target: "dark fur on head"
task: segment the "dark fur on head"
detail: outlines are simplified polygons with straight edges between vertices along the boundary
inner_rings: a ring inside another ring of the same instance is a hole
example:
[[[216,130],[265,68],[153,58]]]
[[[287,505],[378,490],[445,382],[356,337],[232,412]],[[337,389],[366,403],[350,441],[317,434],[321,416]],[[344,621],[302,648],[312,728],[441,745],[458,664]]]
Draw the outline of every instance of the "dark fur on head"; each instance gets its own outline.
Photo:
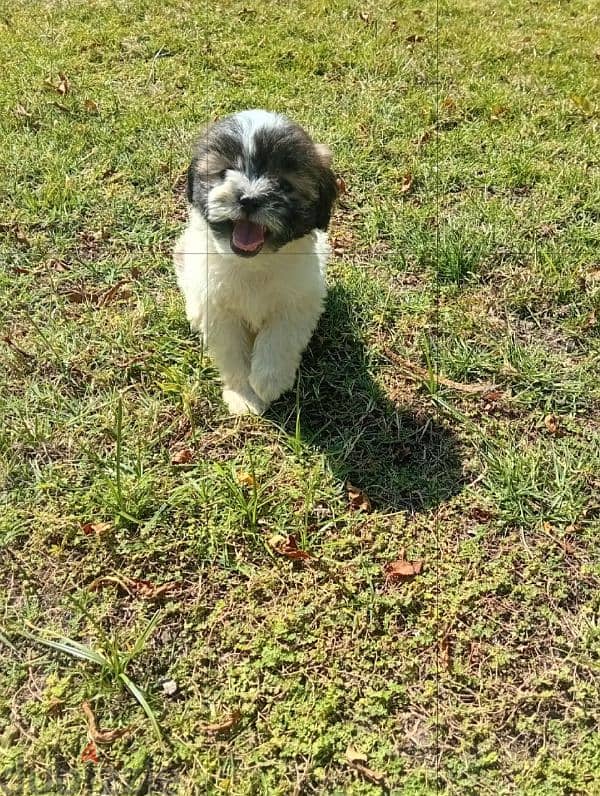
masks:
[[[187,193],[189,202],[201,213],[216,234],[226,237],[236,221],[245,218],[265,226],[269,248],[276,249],[295,239],[300,238],[316,228],[326,231],[338,190],[335,176],[330,167],[330,155],[325,147],[315,144],[303,128],[285,117],[263,111],[246,111],[222,119],[209,126],[199,138],[188,173]],[[256,203],[251,209],[242,206],[239,199]]]

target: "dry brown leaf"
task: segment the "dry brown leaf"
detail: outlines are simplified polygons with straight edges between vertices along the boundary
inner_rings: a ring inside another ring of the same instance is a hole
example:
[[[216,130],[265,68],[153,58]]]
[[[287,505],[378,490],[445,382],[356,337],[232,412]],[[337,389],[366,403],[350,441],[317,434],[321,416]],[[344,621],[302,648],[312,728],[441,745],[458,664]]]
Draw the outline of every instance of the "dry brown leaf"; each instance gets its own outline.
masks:
[[[453,645],[448,632],[441,639],[439,643],[439,657],[441,665],[447,671],[451,673],[453,665],[452,657],[453,649]]]
[[[400,193],[407,193],[411,190],[413,183],[414,179],[411,173],[408,172],[403,175],[402,180],[400,186]]]
[[[338,191],[340,195],[346,193],[347,189],[346,183],[344,179],[341,177],[337,177],[336,180]]]
[[[85,535],[95,535],[100,536],[108,532],[113,528],[113,524],[110,522],[99,522],[95,523],[87,522],[82,525],[82,529]]]
[[[418,150],[432,139],[435,131],[433,127],[432,127],[426,129],[413,141],[416,146]]]
[[[424,36],[417,34],[414,34],[407,36],[405,40],[406,43],[420,43],[424,41]]]
[[[298,547],[298,543],[295,536],[291,534],[287,536],[275,535],[268,540],[269,546],[281,555],[293,560],[308,560],[312,558],[310,554]]]
[[[405,558],[405,551],[401,548],[399,557],[396,561],[388,562],[384,567],[384,571],[388,580],[395,582],[406,582],[411,580],[422,572],[423,560],[418,560],[410,561]]]
[[[175,581],[166,582],[160,585],[155,584],[148,580],[134,579],[124,576],[101,576],[93,581],[89,586],[89,590],[95,590],[107,584],[115,584],[131,595],[147,601],[153,601],[162,598],[178,594],[182,588],[181,582]]]
[[[441,104],[442,109],[450,113],[455,112],[457,108],[457,104],[455,100],[451,97],[446,97]]]
[[[61,293],[69,302],[78,304],[93,301],[97,295],[92,292],[81,285],[69,288],[68,288]]]
[[[226,732],[232,729],[241,719],[241,712],[238,710],[234,710],[219,722],[210,724],[203,725],[202,730],[207,733],[216,734]]]
[[[89,741],[83,750],[80,758],[82,762],[90,762],[97,763],[99,762],[98,758],[97,749],[94,741]]]
[[[256,488],[257,484],[254,476],[250,473],[242,471],[242,472],[237,473],[237,480],[240,485],[252,488]]]
[[[435,380],[438,384],[454,390],[470,394],[478,394],[482,393],[489,394],[495,387],[489,383],[471,384],[466,384],[460,383],[445,377],[440,374],[434,374]],[[429,382],[430,378],[430,372],[424,368],[404,360],[389,349],[385,348],[384,353],[390,360],[404,371],[405,375],[411,378]]]
[[[349,746],[346,751],[346,758],[349,764],[359,773],[369,781],[375,784],[383,784],[385,781],[385,775],[381,772],[370,769],[365,765],[368,760],[367,756],[363,753]]]
[[[125,284],[127,284],[128,280],[120,280],[98,296],[97,303],[100,307],[110,304],[117,296],[121,299],[129,298],[133,293],[129,290],[126,291],[122,289]]]
[[[188,448],[183,448],[173,452],[171,456],[171,465],[182,465],[190,463],[194,459],[193,451]]]
[[[558,432],[560,425],[560,421],[558,417],[553,414],[548,414],[544,419],[544,424],[546,428],[551,434],[555,434]]]
[[[85,99],[84,106],[85,110],[91,113],[97,113],[99,109],[99,106],[97,102],[91,99]]]
[[[93,711],[89,703],[85,700],[82,704],[82,709],[87,719],[89,736],[93,743],[110,743],[125,735],[132,730],[131,724],[125,727],[103,730],[98,729]]]
[[[49,77],[44,80],[45,86],[57,92],[62,96],[65,96],[70,90],[70,82],[65,73],[59,72],[58,76],[58,80],[54,80],[53,78]]]
[[[487,509],[479,506],[473,506],[470,511],[470,517],[476,521],[482,523],[486,523],[493,519],[493,513]]]
[[[43,268],[53,270],[58,272],[62,272],[69,271],[70,267],[68,264],[61,260],[53,258],[50,258],[43,263]]]
[[[372,505],[368,496],[365,492],[348,481],[346,484],[346,491],[350,504],[350,508],[355,511],[361,511],[365,513],[370,513],[372,510]]]
[[[576,553],[576,549],[573,543],[564,537],[561,541],[561,546],[567,555],[573,555]]]

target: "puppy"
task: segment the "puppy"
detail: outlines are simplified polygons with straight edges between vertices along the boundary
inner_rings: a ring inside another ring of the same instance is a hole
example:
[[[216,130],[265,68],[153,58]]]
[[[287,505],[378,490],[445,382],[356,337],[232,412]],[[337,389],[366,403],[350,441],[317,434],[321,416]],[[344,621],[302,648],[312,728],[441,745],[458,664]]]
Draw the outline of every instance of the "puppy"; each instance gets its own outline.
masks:
[[[224,400],[232,414],[262,413],[270,403],[293,386],[300,359],[322,314],[326,292],[325,273],[329,250],[326,232],[337,193],[337,181],[330,167],[332,158],[327,147],[314,143],[306,132],[297,124],[282,115],[261,110],[248,110],[224,118],[209,126],[198,140],[188,172],[187,195],[190,204],[188,225],[175,247],[174,259],[178,284],[185,299],[186,314],[192,329],[201,332],[208,351],[221,376]]]

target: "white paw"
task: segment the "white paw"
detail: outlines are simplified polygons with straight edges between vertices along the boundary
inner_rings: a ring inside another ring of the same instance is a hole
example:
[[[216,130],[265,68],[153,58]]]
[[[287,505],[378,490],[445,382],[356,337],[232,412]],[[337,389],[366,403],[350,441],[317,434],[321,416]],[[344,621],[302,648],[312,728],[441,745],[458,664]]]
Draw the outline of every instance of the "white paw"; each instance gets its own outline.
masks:
[[[268,404],[275,400],[281,395],[292,387],[294,382],[295,374],[283,374],[273,371],[262,371],[258,372],[252,372],[249,378],[250,385],[254,391],[262,400]]]
[[[254,414],[259,415],[265,411],[267,405],[249,388],[242,390],[236,390],[225,388],[223,390],[223,399],[232,415]]]

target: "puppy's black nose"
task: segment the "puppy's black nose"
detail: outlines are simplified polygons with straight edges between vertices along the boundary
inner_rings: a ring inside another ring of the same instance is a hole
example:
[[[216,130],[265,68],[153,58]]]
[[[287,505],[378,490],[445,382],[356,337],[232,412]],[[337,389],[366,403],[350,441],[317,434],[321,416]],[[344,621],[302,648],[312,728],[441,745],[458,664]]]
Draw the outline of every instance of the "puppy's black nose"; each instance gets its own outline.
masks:
[[[253,196],[243,195],[239,197],[239,202],[242,208],[247,212],[251,212],[255,210],[260,206],[261,202],[260,198]]]

